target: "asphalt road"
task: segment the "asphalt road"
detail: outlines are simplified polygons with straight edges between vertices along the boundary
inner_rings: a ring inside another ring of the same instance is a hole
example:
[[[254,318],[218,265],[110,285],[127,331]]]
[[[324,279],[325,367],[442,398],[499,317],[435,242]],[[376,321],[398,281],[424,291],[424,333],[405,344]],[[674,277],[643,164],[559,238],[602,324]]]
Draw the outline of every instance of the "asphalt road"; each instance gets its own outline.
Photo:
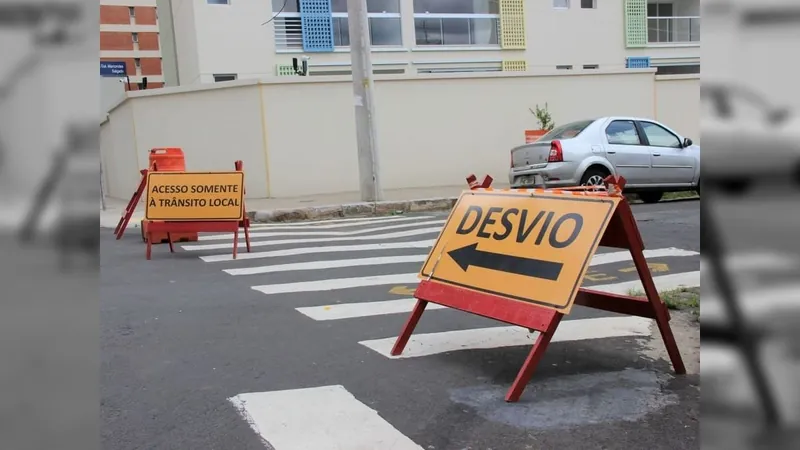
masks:
[[[414,274],[422,261],[387,263],[385,258],[425,255],[429,247],[409,243],[435,239],[444,214],[384,218],[367,224],[348,222],[258,228],[253,232],[292,234],[254,237],[253,253],[283,251],[283,255],[229,260],[230,240],[206,240],[178,245],[174,255],[163,245],[155,246],[152,261],[146,261],[138,230],[130,230],[121,241],[114,241],[110,230],[101,230],[102,434],[104,449],[141,449],[314,449],[420,448],[436,450],[489,449],[698,449],[699,375],[673,376],[669,362],[657,353],[658,333],[623,332],[585,320],[615,317],[610,314],[578,307],[562,323],[562,327],[616,336],[553,342],[519,403],[507,404],[502,399],[530,349],[508,330],[472,335],[475,329],[505,325],[453,310],[427,310],[414,335],[428,340],[406,350],[412,356],[392,360],[376,349],[398,334],[408,314],[400,305],[414,284],[400,277],[354,287],[340,279]],[[700,225],[698,200],[634,206],[634,211],[648,251],[662,250],[666,256],[648,258],[656,277],[699,275]],[[635,279],[630,260],[594,265],[584,285],[611,285]],[[405,242],[418,248],[320,250],[333,247]],[[344,436],[330,435],[320,444],[312,444],[322,423]],[[383,257],[353,267],[332,261]],[[377,302],[389,301],[401,311],[393,314]],[[258,274],[241,272],[269,265]],[[382,307],[366,317],[371,303]],[[683,338],[698,339],[690,327]],[[224,248],[197,248],[202,245],[219,245]],[[625,322],[621,329],[639,326]]]

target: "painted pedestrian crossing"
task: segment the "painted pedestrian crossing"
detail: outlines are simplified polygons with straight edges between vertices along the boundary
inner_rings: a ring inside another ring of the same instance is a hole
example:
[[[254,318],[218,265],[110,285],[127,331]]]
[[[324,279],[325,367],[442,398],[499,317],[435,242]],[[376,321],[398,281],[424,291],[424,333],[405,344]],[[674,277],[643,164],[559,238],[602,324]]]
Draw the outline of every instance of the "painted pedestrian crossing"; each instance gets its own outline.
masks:
[[[365,349],[372,355],[403,365],[453,352],[496,349],[532,345],[538,333],[514,326],[453,326],[453,321],[441,327],[435,318],[445,307],[429,303],[425,318],[427,329],[413,335],[401,356],[392,356],[390,352],[402,324],[417,301],[407,293],[417,285],[419,268],[433,245],[443,223],[442,216],[428,215],[366,219],[345,219],[297,224],[267,224],[253,228],[253,247],[265,250],[241,253],[235,261],[229,253],[230,245],[223,237],[208,237],[197,243],[182,245],[209,267],[226,273],[263,297],[265,308],[288,308],[312,326],[325,325],[328,330],[346,327],[353,331],[363,321],[378,321],[380,327],[364,326],[364,330],[390,330],[373,334],[355,334],[351,345]],[[277,450],[296,448],[380,448],[417,449],[421,448],[372,408],[343,386],[333,385],[278,391],[241,393],[228,400],[264,441]],[[606,316],[563,320],[553,339],[557,343],[626,337],[637,338],[651,336],[653,320],[637,317],[610,315]],[[684,267],[684,271],[654,273],[654,281],[659,291],[700,284],[700,255],[697,251],[667,247],[644,250],[649,263],[665,262]],[[623,294],[642,289],[635,272],[617,273],[620,278],[610,281],[588,282],[585,287],[602,292]],[[590,268],[604,271],[616,270],[633,262],[629,252],[602,248],[592,259]],[[402,285],[404,290],[391,289]]]
[[[403,319],[397,315],[410,313],[416,301],[413,297],[397,298],[388,292],[392,286],[402,285],[413,288],[419,282],[417,274],[445,221],[442,215],[373,217],[292,224],[264,224],[254,228],[252,247],[275,247],[271,250],[240,253],[235,261],[229,253],[228,235],[204,236],[202,242],[183,245],[184,249],[196,253],[201,260],[232,276],[248,281],[251,290],[261,293],[269,303],[282,298],[302,299],[303,305],[293,308],[299,314],[313,321],[335,323],[342,321],[352,328],[354,320],[383,317],[391,321],[398,331]],[[531,344],[536,336],[523,329],[498,326],[487,328],[454,330],[450,329],[413,336],[403,357],[428,356],[462,349],[506,347]],[[639,336],[649,333],[650,320],[633,317],[567,320],[561,340],[600,339],[608,337]],[[700,270],[654,275],[654,281],[660,290],[700,285]],[[593,269],[632,261],[630,252],[603,249],[594,256],[590,264]],[[650,261],[672,258],[699,258],[699,252],[678,248],[645,249],[645,257]],[[629,281],[589,285],[590,289],[619,294],[643,289],[633,272]],[[389,357],[387,345],[397,337],[385,336],[363,336],[363,340],[354,343],[370,348],[382,356]],[[330,303],[330,292],[335,292],[338,299],[353,299]],[[367,301],[363,300],[365,291],[383,293],[369,295]],[[428,310],[440,310],[446,308],[430,304]],[[286,281],[281,275],[292,275]]]

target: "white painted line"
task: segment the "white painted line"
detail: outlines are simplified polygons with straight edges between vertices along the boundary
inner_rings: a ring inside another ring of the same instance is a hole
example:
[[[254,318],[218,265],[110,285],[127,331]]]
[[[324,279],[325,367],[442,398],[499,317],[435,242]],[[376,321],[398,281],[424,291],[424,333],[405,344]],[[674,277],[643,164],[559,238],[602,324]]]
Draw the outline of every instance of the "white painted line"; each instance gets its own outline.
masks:
[[[315,230],[321,230],[339,228],[355,227],[385,223],[391,223],[426,220],[432,218],[432,216],[416,216],[412,217],[392,216],[387,217],[366,218],[340,219],[348,221],[343,223],[338,220],[307,222],[285,223],[250,223],[250,230],[306,230],[310,229]],[[244,228],[239,229],[244,231]]]
[[[533,344],[536,335],[521,327],[510,326],[474,329],[412,335],[403,353],[398,356],[392,356],[390,352],[396,341],[396,337],[358,342],[390,359],[400,359],[420,357],[460,350],[498,348]],[[551,342],[571,341],[630,336],[649,336],[652,320],[638,317],[605,317],[601,318],[562,321]]]
[[[379,416],[377,412],[358,400],[341,385],[335,385],[304,389],[240,394],[229,400],[260,437],[276,450],[421,450],[423,449]]]
[[[431,234],[437,234],[441,231],[441,227],[432,227],[420,229],[366,236],[312,238],[298,239],[289,239],[269,241],[261,241],[251,242],[251,247],[273,246],[277,245],[296,244],[319,243],[344,242],[357,241],[376,241],[388,239],[394,239]],[[232,249],[232,242],[220,244],[186,245],[181,246],[183,249],[188,251]],[[247,248],[243,236],[240,236],[238,248]],[[244,256],[244,253],[238,256]]]
[[[591,262],[591,266],[627,261],[633,260],[629,251],[621,251],[617,252],[601,253],[595,254]],[[642,253],[644,253],[645,258],[678,257],[699,255],[698,252],[673,248],[666,248],[662,249],[646,250]]]
[[[262,227],[266,228],[275,227],[285,227],[289,226],[293,227],[308,226],[316,226],[320,224],[329,224],[344,223],[353,226],[354,223],[375,223],[395,221],[428,219],[434,216],[427,215],[429,216],[415,216],[411,217],[407,216],[393,216],[371,217],[359,217],[336,219],[279,223],[251,223],[251,227]]]
[[[354,236],[377,232],[431,225],[442,225],[447,221],[443,220],[434,220],[422,222],[397,224],[373,228],[369,228],[349,231],[295,231],[273,232],[250,232],[251,239],[256,238],[266,238],[296,236]],[[233,233],[216,234],[200,236],[198,239],[202,241],[225,240],[233,240]],[[239,238],[244,239],[244,237],[241,233]]]
[[[300,308],[296,308],[297,311],[317,321],[323,321],[336,320],[383,315],[389,314],[406,313],[412,311],[417,301],[414,297],[405,299],[371,302],[340,304],[321,306]],[[447,307],[432,303],[428,303],[426,310],[443,309]]]
[[[762,251],[747,253],[736,253],[725,257],[725,264],[728,269],[733,272],[744,272],[755,271],[766,272],[782,270],[787,271],[793,270],[800,266],[800,258],[774,252]],[[702,262],[707,265],[707,260]]]
[[[403,299],[399,300],[337,304],[296,309],[301,313],[317,321],[335,320],[389,314],[411,312],[415,303],[414,299]],[[626,256],[630,259],[630,252],[617,252],[595,255],[592,261],[592,266],[624,261]],[[649,252],[652,257],[697,255],[695,252],[673,249],[656,249]],[[614,291],[618,288],[609,287],[614,285],[607,285],[587,286],[587,288],[598,290]],[[670,279],[655,277],[657,286],[666,285],[672,285]],[[426,309],[440,309],[440,306],[430,303]],[[621,293],[627,294],[627,288]]]
[[[755,287],[738,289],[737,297],[739,301],[739,306],[746,320],[758,322],[773,317],[790,313],[800,314],[800,284],[794,283],[759,288]],[[718,292],[703,295],[700,308],[700,318],[705,323],[726,323],[729,319],[727,309]]]
[[[424,240],[422,241],[416,241],[392,243],[369,244],[338,246],[312,247],[304,247],[262,252],[240,253],[236,260],[268,258],[277,257],[316,254],[348,252],[370,251],[383,250],[429,248],[435,243],[435,240]],[[203,256],[199,258],[206,262],[211,262],[234,261],[231,253],[217,255]]]
[[[656,286],[659,291],[663,291],[675,289],[683,287],[700,287],[700,271],[693,271],[653,277]],[[587,289],[610,293],[626,295],[631,291],[643,291],[643,287],[640,280],[633,280],[633,281],[602,285],[582,286]]]
[[[427,254],[419,255],[388,256],[368,258],[304,262],[253,267],[232,269],[225,269],[224,272],[234,276],[271,273],[292,271],[319,270],[337,268],[367,266],[375,266],[392,264],[411,263],[421,263],[427,258]]]
[[[273,294],[326,291],[352,288],[393,284],[405,284],[418,283],[417,272],[412,273],[349,278],[331,279],[322,280],[270,285],[252,286],[251,289],[256,290],[269,295]]]

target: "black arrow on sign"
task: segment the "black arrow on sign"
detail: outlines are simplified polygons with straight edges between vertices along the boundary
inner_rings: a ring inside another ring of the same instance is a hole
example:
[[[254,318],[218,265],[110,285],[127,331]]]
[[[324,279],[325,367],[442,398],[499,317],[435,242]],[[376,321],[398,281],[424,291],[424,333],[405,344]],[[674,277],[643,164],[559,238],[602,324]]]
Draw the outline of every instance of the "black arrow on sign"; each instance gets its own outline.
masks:
[[[473,266],[530,277],[556,281],[560,274],[563,264],[549,261],[488,252],[477,249],[478,243],[474,243],[448,252],[449,256],[466,272],[469,266]]]

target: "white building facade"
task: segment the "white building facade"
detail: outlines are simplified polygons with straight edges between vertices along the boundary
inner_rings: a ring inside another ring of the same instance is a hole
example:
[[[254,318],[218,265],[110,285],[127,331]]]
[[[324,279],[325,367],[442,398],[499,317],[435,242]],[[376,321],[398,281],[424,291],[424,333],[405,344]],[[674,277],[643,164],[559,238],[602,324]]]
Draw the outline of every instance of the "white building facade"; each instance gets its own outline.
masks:
[[[547,73],[558,70],[577,71],[656,67],[659,74],[681,74],[700,73],[700,0],[367,0],[375,74],[409,75],[434,73],[516,71]],[[297,76],[291,71],[292,57],[309,56],[310,76],[350,75],[349,34],[347,23],[347,0],[158,0],[159,17],[165,76],[168,86],[287,76]]]

